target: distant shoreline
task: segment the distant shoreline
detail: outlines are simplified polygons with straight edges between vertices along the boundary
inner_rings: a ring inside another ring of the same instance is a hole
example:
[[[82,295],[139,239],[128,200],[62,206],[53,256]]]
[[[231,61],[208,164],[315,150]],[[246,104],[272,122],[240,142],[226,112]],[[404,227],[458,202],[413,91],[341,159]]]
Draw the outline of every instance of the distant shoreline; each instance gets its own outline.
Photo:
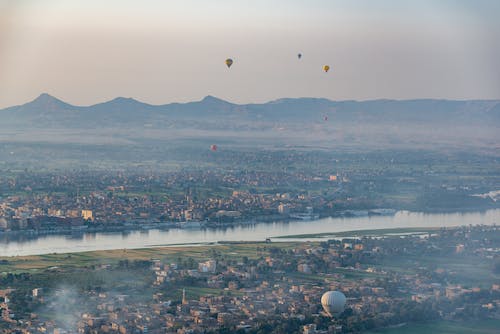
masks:
[[[272,216],[262,216],[247,220],[225,223],[219,226],[202,225],[201,227],[191,228],[184,228],[180,226],[178,222],[137,224],[97,226],[93,227],[77,228],[51,229],[8,231],[0,231],[0,236],[26,236],[31,237],[78,235],[88,233],[118,233],[139,231],[160,230],[181,229],[204,230],[212,230],[232,228],[240,226],[259,224],[282,223],[289,223],[301,220],[288,217],[279,218],[277,215]],[[465,208],[460,210],[447,209],[437,210],[420,210],[416,211],[395,209],[393,214],[382,215],[372,214],[364,214],[364,212],[369,212],[371,209],[361,210],[345,210],[335,215],[319,216],[319,218],[302,220],[305,221],[314,221],[331,218],[353,218],[369,216],[392,216],[399,212],[404,212],[428,214],[482,213],[499,208],[481,208],[469,209]],[[356,215],[357,212],[363,212],[363,215]]]

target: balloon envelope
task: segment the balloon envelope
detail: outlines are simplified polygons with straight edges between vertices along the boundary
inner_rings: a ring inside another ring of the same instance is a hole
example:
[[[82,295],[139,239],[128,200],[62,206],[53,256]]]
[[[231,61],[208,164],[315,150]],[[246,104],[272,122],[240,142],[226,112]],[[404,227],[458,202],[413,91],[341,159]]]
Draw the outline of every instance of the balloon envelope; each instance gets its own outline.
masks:
[[[342,292],[336,291],[329,291],[324,293],[321,299],[321,303],[325,311],[328,315],[332,317],[339,314],[343,312],[345,307],[346,301],[346,297]]]
[[[233,60],[230,58],[229,58],[225,60],[225,64],[226,64],[229,69],[233,63]]]
[[[297,59],[301,59],[302,55],[301,53],[298,53],[297,57],[299,58]]]
[[[323,68],[324,71],[327,72],[329,71],[330,67],[329,65],[324,65]]]
[[[213,151],[217,151],[217,145],[214,144],[210,146],[210,150]]]

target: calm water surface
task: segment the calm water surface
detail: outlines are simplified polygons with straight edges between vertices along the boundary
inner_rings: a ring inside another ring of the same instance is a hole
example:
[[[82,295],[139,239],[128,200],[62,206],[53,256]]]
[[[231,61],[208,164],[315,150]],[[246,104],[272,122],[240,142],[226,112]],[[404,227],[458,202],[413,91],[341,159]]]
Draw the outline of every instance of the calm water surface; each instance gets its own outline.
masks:
[[[258,223],[223,229],[180,229],[103,233],[83,233],[79,235],[60,235],[42,236],[32,239],[19,237],[13,238],[5,236],[0,236],[0,256],[31,255],[38,254],[76,252],[96,250],[151,247],[190,243],[209,243],[221,241],[262,241],[268,237],[275,237],[288,235],[339,232],[357,230],[411,227],[443,227],[484,224],[491,225],[500,223],[500,208],[483,212],[461,213],[434,213],[430,214],[417,212],[399,211],[393,216],[379,216],[344,218],[328,218],[310,221],[263,223]]]

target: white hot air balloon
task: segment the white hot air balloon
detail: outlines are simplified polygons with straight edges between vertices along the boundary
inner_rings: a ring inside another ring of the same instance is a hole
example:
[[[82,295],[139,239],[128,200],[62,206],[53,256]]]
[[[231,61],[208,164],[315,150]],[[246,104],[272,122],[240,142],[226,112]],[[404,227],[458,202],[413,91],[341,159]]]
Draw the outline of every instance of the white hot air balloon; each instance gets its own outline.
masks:
[[[344,310],[346,302],[346,297],[342,292],[336,291],[328,291],[322,295],[321,299],[321,303],[326,313],[331,317],[341,314]]]

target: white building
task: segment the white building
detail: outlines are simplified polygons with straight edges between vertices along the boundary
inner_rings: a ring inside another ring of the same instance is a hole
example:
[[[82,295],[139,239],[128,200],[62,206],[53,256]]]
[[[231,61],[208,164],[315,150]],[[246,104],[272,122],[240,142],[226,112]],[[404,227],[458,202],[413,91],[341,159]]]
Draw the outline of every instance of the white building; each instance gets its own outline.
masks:
[[[203,273],[214,273],[216,270],[216,261],[214,260],[210,260],[203,262],[199,263],[198,270]]]

